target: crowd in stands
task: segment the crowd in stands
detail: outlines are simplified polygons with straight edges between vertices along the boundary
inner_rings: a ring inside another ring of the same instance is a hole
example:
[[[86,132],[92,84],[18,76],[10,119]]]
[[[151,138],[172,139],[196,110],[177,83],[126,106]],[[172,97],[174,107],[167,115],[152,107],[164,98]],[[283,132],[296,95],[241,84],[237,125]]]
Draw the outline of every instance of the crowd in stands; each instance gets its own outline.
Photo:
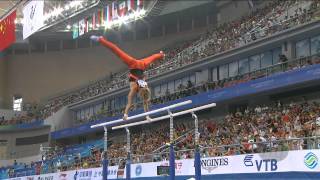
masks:
[[[313,139],[296,139],[320,135],[320,104],[316,102],[306,102],[283,104],[279,102],[269,105],[265,105],[238,111],[227,115],[222,119],[211,118],[201,119],[199,123],[201,153],[203,157],[230,155],[276,151],[296,150],[318,148],[318,143]],[[184,43],[165,51],[167,55],[166,60],[155,64],[146,73],[148,77],[156,76],[164,72],[173,70],[210,56],[242,46],[258,39],[269,36],[287,29],[319,18],[320,1],[279,1],[272,1],[265,7],[257,10],[245,17],[222,25],[210,30],[196,41]],[[100,167],[102,148],[101,144],[96,143],[84,147],[91,147],[86,151],[81,149],[75,152],[69,152],[67,147],[60,145],[52,151],[46,151],[43,155],[43,161],[24,164],[15,162],[13,166],[0,168],[0,176],[3,171],[10,177],[15,177],[20,170],[30,169],[33,174],[38,174],[84,168]],[[282,64],[271,72],[263,70],[233,77],[215,82],[204,82],[198,86],[189,82],[186,87],[182,85],[177,92],[171,93],[167,92],[164,96],[152,98],[152,104],[158,104],[207,91],[230,86],[265,76],[271,73],[290,70],[320,63],[320,58],[316,56],[296,61],[288,61],[282,54]],[[168,154],[167,144],[169,141],[168,122],[160,122],[155,126],[147,126],[140,130],[133,131],[131,136],[132,140],[133,163],[168,160]],[[46,117],[57,111],[63,106],[123,87],[127,85],[127,71],[112,75],[111,80],[100,80],[83,89],[56,98],[48,103],[41,111],[42,117]],[[193,122],[189,121],[175,123],[175,137],[180,139],[174,142],[177,153],[177,159],[193,158],[194,141]],[[121,164],[127,155],[125,142],[117,142],[113,141],[109,146],[108,156],[112,165]],[[15,117],[10,121],[0,117],[0,125],[8,125],[34,122],[38,115],[34,114]],[[123,109],[118,109],[113,111],[103,110],[93,117],[88,117],[87,121],[99,120],[101,116],[119,114]],[[142,107],[138,103],[135,108]],[[153,154],[158,152],[160,155]]]
[[[268,69],[264,69],[249,73],[235,76],[234,77],[221,80],[214,82],[209,81],[203,82],[199,84],[194,84],[190,81],[185,85],[180,84],[177,91],[170,93],[168,90],[164,95],[152,98],[150,103],[153,105],[159,104],[189,96],[198,94],[212,90],[224,88],[239,84],[245,82],[259,78],[261,78],[274,73],[279,72],[283,72],[305,67],[311,65],[320,63],[320,58],[318,55],[310,57],[307,57],[295,60],[287,61],[285,55],[280,55],[279,60],[285,58],[279,65],[267,70]],[[102,119],[103,117],[107,117],[118,115],[124,112],[123,111],[124,107],[120,107],[119,109],[108,110],[103,107],[97,113],[91,116],[87,116],[82,119],[77,121],[77,123],[82,124],[87,122],[91,122]],[[137,102],[131,110],[142,108],[142,102]]]
[[[235,155],[240,154],[309,149],[318,148],[319,140],[310,138],[320,135],[320,103],[316,101],[310,102],[306,101],[302,101],[294,103],[283,104],[279,101],[269,105],[259,105],[252,108],[240,109],[221,118],[215,117],[207,113],[206,118],[201,118],[199,122],[201,157]],[[101,167],[101,154],[103,150],[103,141],[100,140],[82,145],[74,145],[69,147],[62,145],[56,146],[52,151],[48,151],[44,154],[42,162],[34,162],[30,164],[16,164],[9,168],[4,168],[9,175],[14,176],[20,171],[13,168],[18,166],[22,169],[33,169],[32,173],[45,173],[83,168]],[[131,150],[133,163],[169,160],[168,159],[169,125],[167,121],[159,122],[155,125],[147,125],[132,130],[131,135]],[[183,121],[177,121],[174,126],[175,132],[174,136],[175,140],[176,159],[182,159],[193,158],[195,145],[194,134],[194,123],[192,119],[184,118]],[[111,141],[108,148],[108,157],[110,160],[110,165],[115,165],[123,163],[127,156],[126,145],[125,141]]]
[[[5,119],[5,117],[4,116],[0,117],[0,126],[13,125],[17,125],[27,123],[32,123],[37,121],[40,119],[37,116],[28,114],[16,114],[10,119]]]
[[[273,34],[289,28],[318,18],[319,14],[318,10],[320,6],[319,1],[271,1],[268,5],[255,11],[248,16],[242,17],[241,19],[226,23],[216,28],[212,29],[195,41],[183,43],[169,49],[164,49],[167,55],[166,60],[160,62],[153,65],[146,73],[148,77],[152,77],[169,70],[175,69],[201,59],[205,57],[220,53],[230,49],[238,47],[256,40]],[[67,94],[54,99],[45,105],[41,110],[37,107],[32,109],[31,115],[19,117],[12,120],[0,120],[0,125],[5,125],[27,123],[35,121],[36,117],[40,117],[44,118],[49,116],[65,105],[83,100],[127,85],[127,72],[120,72],[110,75],[112,81],[105,79],[99,80],[85,88]],[[253,72],[214,82],[203,82],[200,86],[190,83],[186,86],[181,85],[178,91],[171,93],[167,92],[164,96],[158,97],[154,97],[150,103],[157,104],[187,96],[196,94],[210,90],[227,87],[256,78],[262,77],[274,72],[283,71],[314,64],[319,63],[320,59],[317,57],[313,57],[307,60],[296,62],[285,61],[281,61],[280,57],[281,68],[276,69],[272,72],[264,70]],[[85,119],[80,121],[81,123],[89,121],[93,121],[105,116],[112,116],[123,112],[123,107],[116,109],[103,109],[98,113]],[[142,103],[138,103],[134,108],[140,108]],[[42,111],[40,114],[34,111]]]
[[[319,19],[319,13],[320,3],[317,1],[284,1],[276,0],[268,2],[268,5],[260,9],[257,9],[249,15],[237,20],[223,24],[216,28],[210,30],[193,43],[189,42],[181,44],[175,48],[172,48],[164,51],[167,55],[166,60],[159,63],[155,63],[146,73],[147,77],[157,76],[162,73],[176,69],[202,59],[206,57],[221,53],[228,50],[242,46],[251,42],[274,34],[295,26],[309,22],[313,20]],[[41,111],[44,118],[51,115],[62,107],[103,93],[109,92],[128,85],[127,80],[127,72],[122,72],[112,77],[111,80],[100,80],[86,87],[76,91],[68,93],[62,96],[53,99],[48,102]]]

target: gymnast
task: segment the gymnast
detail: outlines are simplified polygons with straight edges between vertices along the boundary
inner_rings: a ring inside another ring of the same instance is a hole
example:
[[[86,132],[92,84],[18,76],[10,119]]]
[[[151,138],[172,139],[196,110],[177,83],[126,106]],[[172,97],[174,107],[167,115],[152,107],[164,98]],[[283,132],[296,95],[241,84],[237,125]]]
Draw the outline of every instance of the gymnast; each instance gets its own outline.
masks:
[[[129,73],[129,77],[130,89],[128,96],[128,101],[124,112],[123,119],[124,120],[128,119],[128,114],[129,110],[133,107],[133,103],[132,103],[134,96],[138,93],[142,99],[143,100],[143,104],[144,110],[145,112],[149,111],[149,104],[151,97],[151,92],[145,80],[144,71],[148,68],[150,64],[157,60],[162,59],[166,56],[165,55],[162,51],[161,52],[142,59],[136,59],[130,56],[114,44],[101,36],[97,36],[93,35],[89,38],[92,40],[100,43],[111,50],[114,53],[127,65],[130,71]],[[146,120],[150,120],[150,116],[146,116]]]

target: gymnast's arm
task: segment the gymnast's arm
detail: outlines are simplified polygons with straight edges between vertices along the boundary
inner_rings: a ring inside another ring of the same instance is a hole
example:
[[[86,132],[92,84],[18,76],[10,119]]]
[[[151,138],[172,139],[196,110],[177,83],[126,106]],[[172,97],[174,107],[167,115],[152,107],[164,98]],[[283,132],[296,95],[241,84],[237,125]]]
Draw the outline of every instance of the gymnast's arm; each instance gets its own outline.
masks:
[[[117,46],[111,42],[107,40],[101,36],[100,37],[92,35],[90,38],[92,40],[98,42],[104,46],[108,48],[125,62],[129,67],[133,64],[135,63],[135,59],[123,51]]]
[[[157,60],[162,59],[166,56],[165,55],[162,50],[161,52],[160,50],[160,53],[154,54],[148,57],[143,59],[143,61],[145,65],[145,67],[147,67],[152,63]]]

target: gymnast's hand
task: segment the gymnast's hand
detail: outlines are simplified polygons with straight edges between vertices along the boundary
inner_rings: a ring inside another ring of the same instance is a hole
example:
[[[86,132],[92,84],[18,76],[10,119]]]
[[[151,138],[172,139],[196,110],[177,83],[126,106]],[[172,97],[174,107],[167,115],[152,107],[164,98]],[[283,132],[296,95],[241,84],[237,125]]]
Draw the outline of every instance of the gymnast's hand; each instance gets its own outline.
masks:
[[[91,40],[95,42],[99,42],[99,40],[102,36],[91,35],[90,38]]]

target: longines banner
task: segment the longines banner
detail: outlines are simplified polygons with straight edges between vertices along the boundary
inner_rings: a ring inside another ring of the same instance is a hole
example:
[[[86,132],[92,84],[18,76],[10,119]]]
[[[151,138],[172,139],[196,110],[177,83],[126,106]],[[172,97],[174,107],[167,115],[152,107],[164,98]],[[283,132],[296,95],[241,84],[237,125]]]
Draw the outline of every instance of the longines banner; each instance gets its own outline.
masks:
[[[252,173],[266,173],[289,172],[320,172],[319,160],[320,154],[320,150],[302,150],[300,151],[290,151],[254,154],[237,155],[233,156],[211,157],[201,159],[201,167],[202,175],[227,174]],[[11,178],[15,180],[71,180],[69,179],[77,180],[102,180],[102,168],[92,168],[90,169],[86,169],[69,171],[43,175],[14,178]],[[131,169],[131,178],[144,177],[153,177],[157,176],[157,166],[165,166],[169,165],[167,161],[162,162],[146,163],[136,164],[132,164]],[[188,159],[186,160],[177,160],[175,164],[176,176],[190,176],[194,175],[194,159]],[[108,179],[116,179],[118,176],[118,166],[113,166],[108,168]]]

